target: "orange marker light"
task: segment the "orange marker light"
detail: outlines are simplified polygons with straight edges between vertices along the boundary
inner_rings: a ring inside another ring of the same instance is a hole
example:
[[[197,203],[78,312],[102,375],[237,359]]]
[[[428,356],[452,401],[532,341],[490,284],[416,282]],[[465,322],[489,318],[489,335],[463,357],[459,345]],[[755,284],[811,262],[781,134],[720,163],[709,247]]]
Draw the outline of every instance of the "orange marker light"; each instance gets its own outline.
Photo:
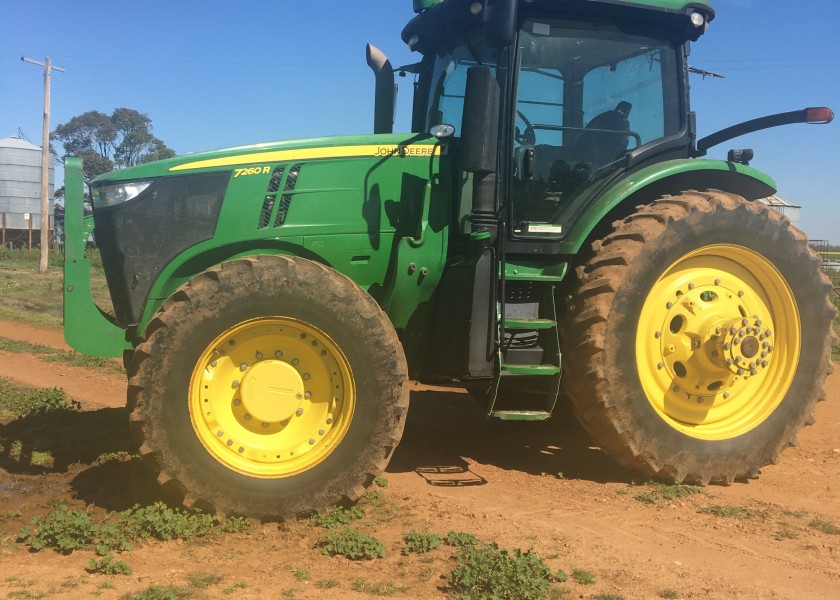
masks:
[[[806,108],[806,122],[813,124],[826,124],[831,122],[835,116],[831,108],[823,107]]]

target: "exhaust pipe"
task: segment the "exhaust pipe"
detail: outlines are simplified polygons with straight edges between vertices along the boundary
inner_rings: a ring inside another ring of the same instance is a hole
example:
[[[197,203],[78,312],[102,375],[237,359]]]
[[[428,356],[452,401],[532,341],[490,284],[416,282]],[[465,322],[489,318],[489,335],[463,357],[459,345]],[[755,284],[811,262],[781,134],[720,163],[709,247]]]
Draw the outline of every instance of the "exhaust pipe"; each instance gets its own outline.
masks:
[[[393,133],[396,91],[393,67],[384,53],[373,45],[367,43],[366,50],[366,60],[368,65],[374,73],[375,79],[374,134]]]

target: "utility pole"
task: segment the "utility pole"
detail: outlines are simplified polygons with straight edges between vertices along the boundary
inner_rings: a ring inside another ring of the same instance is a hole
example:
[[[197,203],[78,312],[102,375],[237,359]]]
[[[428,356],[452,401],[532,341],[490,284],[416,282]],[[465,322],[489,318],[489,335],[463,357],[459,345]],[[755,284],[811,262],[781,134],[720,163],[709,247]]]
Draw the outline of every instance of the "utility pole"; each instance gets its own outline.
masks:
[[[41,206],[40,229],[40,254],[39,273],[45,273],[48,269],[49,229],[49,212],[50,205],[48,192],[49,166],[50,155],[49,148],[50,104],[50,76],[52,69],[64,73],[64,68],[52,65],[51,58],[46,56],[44,63],[22,56],[22,61],[38,65],[44,68],[44,100],[43,133],[41,171]]]

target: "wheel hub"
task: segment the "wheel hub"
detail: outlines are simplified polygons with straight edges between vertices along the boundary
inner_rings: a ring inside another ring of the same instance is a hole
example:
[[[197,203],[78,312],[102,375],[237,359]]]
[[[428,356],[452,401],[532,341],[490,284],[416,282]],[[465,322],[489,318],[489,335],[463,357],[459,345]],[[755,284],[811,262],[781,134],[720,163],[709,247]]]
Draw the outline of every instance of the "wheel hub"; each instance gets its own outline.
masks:
[[[302,377],[294,367],[288,363],[277,360],[267,360],[247,368],[241,384],[241,398],[243,406],[252,417],[266,423],[276,423],[289,419],[301,407],[305,391]]]
[[[725,439],[749,430],[769,416],[781,400],[795,372],[800,337],[796,305],[784,279],[766,259],[740,246],[718,245],[696,250],[671,265],[650,290],[640,316],[637,342],[638,372],[648,399],[659,414],[674,427],[690,435],[704,439]],[[786,343],[784,348],[775,349],[777,336]]]

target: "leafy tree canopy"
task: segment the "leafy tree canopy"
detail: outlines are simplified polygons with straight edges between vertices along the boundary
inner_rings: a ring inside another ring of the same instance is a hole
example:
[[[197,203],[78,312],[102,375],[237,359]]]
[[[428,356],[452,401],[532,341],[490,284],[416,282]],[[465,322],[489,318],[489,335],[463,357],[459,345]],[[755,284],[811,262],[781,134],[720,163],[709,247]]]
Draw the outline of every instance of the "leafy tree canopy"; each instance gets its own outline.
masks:
[[[66,123],[58,125],[52,134],[52,139],[61,142],[65,152],[64,156],[78,156],[84,160],[84,177],[88,183],[97,176],[115,169],[175,156],[175,152],[161,140],[153,135],[151,120],[147,115],[130,108],[116,108],[110,116],[94,110],[75,117]]]

